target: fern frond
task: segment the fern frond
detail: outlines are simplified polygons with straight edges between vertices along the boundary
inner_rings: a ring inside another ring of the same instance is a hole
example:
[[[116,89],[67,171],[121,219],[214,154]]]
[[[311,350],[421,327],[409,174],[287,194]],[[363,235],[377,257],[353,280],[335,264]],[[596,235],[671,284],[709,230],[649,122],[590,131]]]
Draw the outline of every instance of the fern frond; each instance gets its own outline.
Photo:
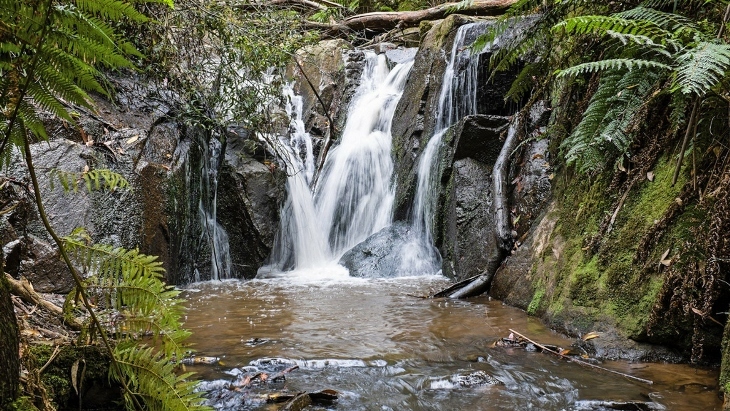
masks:
[[[520,101],[525,95],[535,87],[536,83],[535,77],[542,73],[545,68],[544,65],[538,62],[525,65],[512,83],[509,90],[506,92],[504,97],[505,101],[510,100],[516,102]]]
[[[662,72],[645,70],[625,71],[612,70],[603,74],[598,87],[582,117],[581,121],[561,145],[567,164],[576,166],[580,172],[589,173],[599,171],[614,159],[628,154],[636,130],[646,112],[642,109],[648,96],[658,87],[658,81],[662,76]]]
[[[50,171],[50,178],[51,188],[54,189],[54,183],[57,179],[61,184],[64,191],[68,192],[72,191],[77,193],[82,180],[88,192],[103,190],[114,191],[120,189],[129,189],[129,182],[120,174],[107,169],[97,169],[79,172],[66,171],[55,169]]]
[[[672,33],[688,31],[699,31],[697,24],[692,20],[679,14],[661,11],[650,7],[639,6],[616,14],[613,16],[624,19],[649,22],[667,31]]]
[[[587,34],[604,35],[609,31],[624,34],[645,36],[653,39],[662,38],[666,38],[670,33],[649,21],[631,20],[612,16],[592,15],[587,16],[580,16],[566,19],[557,24],[552,28],[553,32],[562,32],[569,35],[582,35]]]
[[[117,344],[115,351],[118,367],[110,367],[110,376],[115,379],[127,381],[135,393],[143,398],[149,411],[201,411],[211,409],[204,405],[204,399],[201,392],[196,390],[196,383],[188,381],[189,373],[178,375],[174,372],[175,364],[167,358],[156,353],[149,347],[140,347],[127,343]]]
[[[718,84],[730,67],[730,45],[706,41],[700,43],[695,47],[689,49],[684,53],[677,57],[676,79],[674,87],[685,94],[690,94],[703,95]]]
[[[580,64],[566,69],[555,71],[559,77],[568,76],[575,76],[588,73],[594,73],[612,70],[623,70],[646,69],[665,71],[669,71],[673,68],[666,64],[660,63],[655,61],[639,59],[608,59]]]
[[[145,22],[149,20],[147,16],[137,11],[134,7],[132,3],[126,1],[112,0],[75,0],[75,3],[79,10],[87,14],[98,15],[107,20],[117,21],[126,18],[135,22]]]

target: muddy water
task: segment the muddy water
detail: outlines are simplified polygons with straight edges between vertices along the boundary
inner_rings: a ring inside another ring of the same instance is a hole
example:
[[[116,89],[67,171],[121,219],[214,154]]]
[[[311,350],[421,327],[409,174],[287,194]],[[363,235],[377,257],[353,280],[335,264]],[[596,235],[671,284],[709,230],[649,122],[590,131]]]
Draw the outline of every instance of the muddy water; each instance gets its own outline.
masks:
[[[497,339],[508,336],[510,327],[540,342],[566,347],[572,342],[551,331],[521,311],[484,298],[461,301],[421,299],[417,298],[448,283],[441,277],[412,277],[387,280],[333,279],[315,282],[286,279],[257,280],[245,282],[232,281],[194,284],[186,292],[189,308],[185,325],[193,331],[191,340],[200,355],[221,357],[220,364],[189,367],[200,374],[216,408],[235,410],[275,410],[278,406],[265,403],[265,394],[287,390],[295,392],[334,389],[340,393],[339,401],[325,409],[350,410],[594,410],[594,401],[629,401],[650,402],[655,409],[678,410],[721,410],[717,387],[717,370],[698,369],[683,365],[641,364],[610,362],[602,366],[654,381],[652,386],[562,361],[546,354],[491,346]],[[286,382],[258,385],[238,391],[230,391],[226,387],[248,373],[261,371],[273,373],[293,365],[301,367],[287,375]],[[484,384],[477,371],[496,377],[502,384]]]

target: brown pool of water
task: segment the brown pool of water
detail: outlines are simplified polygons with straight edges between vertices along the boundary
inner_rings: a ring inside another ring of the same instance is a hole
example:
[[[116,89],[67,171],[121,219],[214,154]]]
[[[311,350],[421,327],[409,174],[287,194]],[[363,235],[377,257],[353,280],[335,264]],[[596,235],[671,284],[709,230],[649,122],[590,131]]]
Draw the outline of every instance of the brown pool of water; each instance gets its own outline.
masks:
[[[720,410],[722,406],[717,387],[718,370],[671,364],[604,362],[601,366],[654,381],[651,386],[602,371],[583,367],[546,354],[511,348],[492,347],[495,341],[510,334],[510,328],[542,343],[568,347],[573,341],[548,329],[538,320],[519,310],[486,298],[474,298],[466,301],[418,298],[446,285],[445,278],[435,276],[372,280],[342,279],[315,282],[285,279],[219,282],[194,284],[184,293],[188,300],[185,324],[193,333],[190,339],[199,355],[221,357],[218,364],[189,367],[205,381],[201,388],[211,391],[211,403],[219,409],[278,409],[262,401],[267,393],[282,391],[312,391],[334,389],[340,393],[339,400],[328,408],[340,410],[595,410],[593,401],[629,401],[650,403],[659,410]],[[258,371],[275,372],[292,365],[299,365],[299,369],[288,374],[286,383],[260,386],[230,394],[226,387],[245,373]],[[464,384],[464,377],[479,371],[495,377],[503,384]]]

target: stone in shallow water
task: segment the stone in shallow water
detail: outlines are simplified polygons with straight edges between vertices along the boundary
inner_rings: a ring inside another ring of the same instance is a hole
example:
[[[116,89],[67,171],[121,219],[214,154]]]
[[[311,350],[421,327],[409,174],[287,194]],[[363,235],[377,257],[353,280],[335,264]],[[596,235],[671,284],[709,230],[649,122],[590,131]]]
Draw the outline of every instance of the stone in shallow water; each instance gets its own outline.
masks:
[[[452,380],[456,383],[463,387],[468,387],[482,385],[496,385],[503,384],[501,381],[483,371],[476,371],[469,374],[455,376]]]

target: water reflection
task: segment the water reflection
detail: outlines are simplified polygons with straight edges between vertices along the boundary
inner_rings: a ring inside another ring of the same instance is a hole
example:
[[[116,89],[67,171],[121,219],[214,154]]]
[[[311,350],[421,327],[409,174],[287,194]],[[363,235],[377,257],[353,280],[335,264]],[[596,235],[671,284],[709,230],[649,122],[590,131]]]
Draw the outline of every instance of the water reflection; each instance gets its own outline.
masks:
[[[562,410],[596,409],[592,400],[653,402],[658,409],[677,410],[720,410],[722,405],[717,392],[717,372],[682,365],[609,362],[602,366],[655,381],[650,386],[560,360],[544,354],[527,352],[521,349],[493,348],[492,343],[515,329],[543,343],[567,347],[572,343],[521,311],[484,298],[460,301],[417,298],[445,285],[445,278],[435,277],[331,281],[326,284],[278,279],[243,282],[233,281],[195,284],[186,293],[189,308],[186,324],[193,332],[191,340],[200,354],[221,357],[221,365],[191,367],[207,381],[206,388],[216,393],[215,406],[221,409],[241,410],[278,409],[265,403],[265,394],[281,391],[316,391],[329,388],[341,392],[340,399],[332,408],[342,410],[511,410],[515,409]],[[296,364],[299,369],[290,373],[285,383],[264,386],[231,394],[224,388],[240,374],[253,369],[274,372]],[[495,385],[478,381],[483,375],[495,377],[504,384]]]

